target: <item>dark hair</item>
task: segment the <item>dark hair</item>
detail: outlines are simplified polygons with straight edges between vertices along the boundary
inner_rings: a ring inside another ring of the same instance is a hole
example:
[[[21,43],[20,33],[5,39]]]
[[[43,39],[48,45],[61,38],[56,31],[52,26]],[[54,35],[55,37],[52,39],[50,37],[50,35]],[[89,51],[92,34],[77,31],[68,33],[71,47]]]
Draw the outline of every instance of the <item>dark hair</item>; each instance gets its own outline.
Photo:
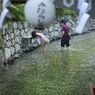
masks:
[[[34,31],[32,31],[32,37],[33,39],[37,37],[36,32]]]
[[[62,23],[66,24],[66,21],[63,19],[61,19],[60,23]]]

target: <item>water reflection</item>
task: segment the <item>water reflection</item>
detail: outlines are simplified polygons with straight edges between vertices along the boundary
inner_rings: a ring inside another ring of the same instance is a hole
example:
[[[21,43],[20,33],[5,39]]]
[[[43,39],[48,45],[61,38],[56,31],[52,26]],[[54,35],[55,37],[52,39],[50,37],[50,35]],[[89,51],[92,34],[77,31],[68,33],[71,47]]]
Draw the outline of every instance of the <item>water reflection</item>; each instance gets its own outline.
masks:
[[[64,52],[61,53],[61,60],[60,58],[62,65],[63,73],[66,73],[64,74],[68,73],[69,69],[70,60],[69,55],[69,51],[65,51],[67,52],[62,53]]]
[[[95,64],[94,66],[95,60],[95,51],[94,46],[95,48],[95,42],[94,37],[95,33],[93,31],[93,33],[82,35],[76,36],[71,39],[71,50],[69,50],[65,49],[64,52],[60,52],[60,48],[59,41],[56,41],[47,45],[46,45],[44,57],[43,55],[38,48],[35,51],[21,55],[21,56],[19,59],[15,60],[15,63],[7,68],[5,70],[0,68],[0,95],[44,95],[76,95],[77,92],[77,95],[88,95],[90,94],[89,85],[88,86],[89,81],[94,83],[95,85]]]

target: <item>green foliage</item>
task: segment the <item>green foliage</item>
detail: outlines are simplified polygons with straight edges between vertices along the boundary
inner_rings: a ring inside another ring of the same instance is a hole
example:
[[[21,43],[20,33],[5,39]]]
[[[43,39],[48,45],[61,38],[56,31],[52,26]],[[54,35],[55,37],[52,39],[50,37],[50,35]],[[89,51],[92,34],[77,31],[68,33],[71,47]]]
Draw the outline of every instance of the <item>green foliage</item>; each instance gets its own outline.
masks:
[[[14,5],[7,7],[9,9],[11,16],[11,18],[14,22],[14,20],[17,21],[25,21],[24,12],[24,4],[19,4],[21,5]]]
[[[71,13],[71,17],[72,16],[76,17],[77,15],[78,14],[72,11]]]
[[[4,43],[3,42],[2,36],[1,37],[2,33],[0,33],[0,50],[4,50]],[[0,31],[1,32],[1,31]]]
[[[63,16],[64,10],[61,8],[56,8],[56,16],[58,17],[59,16]]]
[[[56,8],[56,15],[57,17],[66,15],[77,16],[77,13],[74,12],[70,10],[62,8]]]

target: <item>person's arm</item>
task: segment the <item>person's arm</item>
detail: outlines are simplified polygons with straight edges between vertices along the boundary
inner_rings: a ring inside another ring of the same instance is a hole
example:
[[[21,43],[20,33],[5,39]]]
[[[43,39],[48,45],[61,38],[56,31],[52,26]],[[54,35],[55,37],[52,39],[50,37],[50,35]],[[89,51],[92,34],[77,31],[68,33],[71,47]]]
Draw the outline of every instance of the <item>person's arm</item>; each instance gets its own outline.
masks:
[[[68,35],[71,36],[70,32],[69,31]]]
[[[71,39],[70,28],[68,28],[69,30],[68,31],[69,39]]]
[[[39,33],[37,33],[35,34],[39,37],[41,37],[41,34]]]
[[[94,92],[93,88],[95,88],[95,86],[92,85],[92,83],[88,84],[90,85],[90,91],[91,95],[95,95]]]
[[[62,38],[64,34],[64,31],[62,31]]]

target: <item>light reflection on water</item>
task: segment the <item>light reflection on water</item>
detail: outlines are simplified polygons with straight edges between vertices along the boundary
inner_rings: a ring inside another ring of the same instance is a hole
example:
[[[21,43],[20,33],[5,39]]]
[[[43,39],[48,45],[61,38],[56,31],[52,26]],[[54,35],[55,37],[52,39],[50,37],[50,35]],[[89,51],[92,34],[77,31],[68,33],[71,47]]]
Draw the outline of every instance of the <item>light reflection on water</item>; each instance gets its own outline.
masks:
[[[45,49],[45,54],[43,55],[39,50],[39,48],[32,52],[21,55],[21,56],[19,59],[15,60],[15,63],[4,69],[5,68],[1,68],[0,71],[0,95],[64,95],[76,95],[77,92],[77,95],[90,95],[89,88],[89,82],[93,82],[95,85],[95,64],[94,66],[95,60],[95,49],[94,51],[95,43],[95,33],[93,32],[94,33],[89,33],[84,35],[80,35],[73,37],[72,38],[70,42],[71,42],[71,50],[69,50],[65,48],[64,51],[65,52],[60,52],[60,49],[59,40],[48,44]]]

